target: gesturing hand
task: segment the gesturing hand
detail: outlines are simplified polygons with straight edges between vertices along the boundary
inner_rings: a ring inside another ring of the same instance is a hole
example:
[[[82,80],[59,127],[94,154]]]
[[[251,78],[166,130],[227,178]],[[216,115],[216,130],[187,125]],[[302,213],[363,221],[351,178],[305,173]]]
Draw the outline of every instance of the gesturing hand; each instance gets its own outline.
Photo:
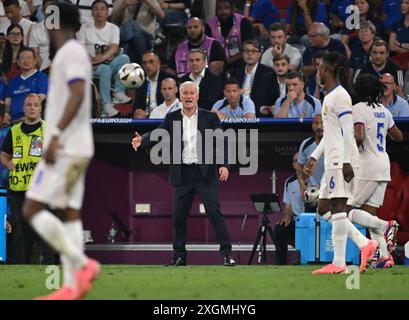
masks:
[[[219,180],[222,181],[227,181],[229,174],[229,170],[225,167],[220,167],[219,170]]]
[[[139,132],[135,132],[135,136],[132,141],[132,145],[135,151],[137,151],[137,148],[141,145],[142,141],[142,137],[137,133]]]

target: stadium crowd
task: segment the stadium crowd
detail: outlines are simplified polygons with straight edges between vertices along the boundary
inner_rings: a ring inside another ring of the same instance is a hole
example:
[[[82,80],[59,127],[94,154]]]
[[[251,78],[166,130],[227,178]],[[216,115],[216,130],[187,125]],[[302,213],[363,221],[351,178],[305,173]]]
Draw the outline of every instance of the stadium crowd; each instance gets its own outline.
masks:
[[[179,106],[165,101],[167,79],[174,79],[177,85],[186,80],[192,80],[200,86],[200,107],[216,112],[220,119],[243,117],[310,118],[321,112],[323,93],[316,80],[317,68],[326,52],[336,51],[346,56],[350,61],[351,85],[359,74],[370,73],[380,77],[387,88],[383,102],[396,118],[409,116],[407,97],[409,90],[408,60],[409,56],[409,1],[355,0],[339,1],[317,0],[211,0],[207,1],[195,0],[71,0],[80,8],[82,26],[76,37],[86,46],[94,67],[94,117],[163,118],[167,112]],[[53,0],[5,0],[0,2],[0,57],[1,63],[0,98],[5,104],[4,124],[22,122],[24,97],[29,93],[37,93],[45,100],[47,93],[47,76],[53,51],[49,44],[46,21],[52,18],[53,10],[47,10]],[[139,63],[146,73],[146,82],[137,90],[129,90],[119,81],[118,72],[123,65],[132,62]],[[158,107],[161,112],[152,112]]]

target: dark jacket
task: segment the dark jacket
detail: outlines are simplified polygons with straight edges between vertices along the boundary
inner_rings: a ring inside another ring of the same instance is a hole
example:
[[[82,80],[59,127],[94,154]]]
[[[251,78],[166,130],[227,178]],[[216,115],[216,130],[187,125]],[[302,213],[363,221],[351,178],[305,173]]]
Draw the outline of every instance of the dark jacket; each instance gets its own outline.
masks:
[[[205,129],[221,129],[220,121],[215,113],[199,108],[198,111],[198,130],[202,137],[202,161],[200,161],[200,154],[198,154],[199,162],[203,162],[199,166],[203,179],[206,184],[211,184],[218,183],[219,179],[218,171],[218,167],[221,166],[229,168],[228,161],[228,150],[227,139],[223,137],[224,141],[224,150],[216,151],[216,143],[213,138],[213,159],[215,160],[217,152],[223,152],[223,163],[218,165],[215,161],[211,162],[214,164],[205,164],[206,154],[209,155],[209,148],[212,146],[206,146],[205,139]],[[169,178],[170,182],[174,187],[182,184],[181,169],[183,146],[183,126],[181,110],[177,110],[167,114],[163,123],[158,127],[167,131],[170,136],[170,174]],[[143,134],[142,139],[141,148],[145,148],[154,145],[157,141],[151,141],[150,138],[152,131]],[[178,163],[173,163],[173,151],[180,152],[180,159]],[[173,141],[180,141],[180,149],[173,145]]]
[[[263,80],[263,76],[267,73],[274,71],[272,68],[263,64],[259,63],[253,79],[252,88],[250,98],[254,102],[256,109],[257,114],[259,115],[259,109],[263,104],[264,99]],[[234,76],[239,82],[243,86],[245,79],[245,65],[235,70]]]
[[[147,98],[146,100],[147,92],[147,84],[148,80],[145,80],[145,81],[142,86],[135,91],[135,100],[133,104],[133,111],[137,110],[135,109],[140,109],[145,110],[147,106]],[[176,76],[172,74],[163,71],[159,71],[158,78],[158,83],[156,91],[156,97],[157,105],[160,105],[164,100],[161,93],[161,83],[164,79],[168,78],[172,78],[176,80],[177,82]]]
[[[223,92],[224,86],[222,77],[221,77],[207,68],[206,69],[204,76],[200,83],[199,88],[200,89],[199,94],[198,107],[204,109],[211,110],[215,102],[223,98]],[[180,84],[186,81],[192,81],[189,76],[189,74],[185,74],[180,80]]]
[[[273,106],[280,95],[280,90],[276,73],[273,71],[263,75],[262,85],[263,97],[263,98],[261,106],[265,105],[266,106]],[[256,108],[256,113],[257,117],[262,116],[262,117],[266,117],[266,115],[261,115],[260,110],[260,106],[257,110]]]

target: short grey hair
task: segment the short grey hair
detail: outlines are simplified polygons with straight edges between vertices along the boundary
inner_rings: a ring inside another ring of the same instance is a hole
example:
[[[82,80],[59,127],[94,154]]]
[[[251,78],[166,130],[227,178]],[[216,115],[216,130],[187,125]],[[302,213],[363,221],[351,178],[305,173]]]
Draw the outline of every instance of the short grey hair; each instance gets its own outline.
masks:
[[[372,22],[368,20],[363,20],[365,21],[360,22],[360,29],[370,29],[370,30],[372,34],[376,34],[376,27]]]
[[[179,88],[180,93],[182,96],[182,91],[185,86],[188,85],[193,85],[196,89],[198,95],[199,93],[199,86],[195,83],[192,81],[186,81],[182,83]]]
[[[316,22],[313,24],[316,28],[316,34],[325,37],[327,39],[328,39],[330,35],[330,31],[329,29],[324,23],[320,22]]]
[[[190,49],[188,55],[190,55],[194,53],[199,53],[201,54],[204,61],[207,62],[208,58],[207,52],[204,50],[200,48],[192,48],[194,49]]]

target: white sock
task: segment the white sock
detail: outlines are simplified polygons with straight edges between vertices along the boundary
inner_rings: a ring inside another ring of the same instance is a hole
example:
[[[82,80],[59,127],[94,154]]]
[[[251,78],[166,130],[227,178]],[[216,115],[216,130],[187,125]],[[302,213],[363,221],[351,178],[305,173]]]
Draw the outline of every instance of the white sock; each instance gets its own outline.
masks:
[[[320,216],[326,221],[330,223],[331,223],[331,212],[329,211],[327,212],[323,215]]]
[[[366,211],[359,209],[353,209],[349,212],[348,216],[351,222],[358,224],[359,224],[368,228],[376,228],[385,231],[387,227],[388,223],[372,215]]]
[[[337,213],[333,214],[331,220],[332,224],[334,255],[333,263],[337,266],[341,267],[346,264],[345,260],[347,239],[349,228],[349,221],[345,212],[340,212],[342,213]]]
[[[48,211],[46,210],[42,210],[31,218],[30,223],[34,230],[51,246],[58,252],[62,255],[64,255],[70,259],[73,263],[76,269],[81,268],[86,262],[86,258],[84,254],[80,251],[69,237],[67,233],[61,220],[57,218]]]
[[[63,285],[71,288],[75,288],[76,286],[75,273],[75,269],[72,264],[69,258],[63,254],[60,256],[63,269]]]
[[[348,236],[360,249],[368,245],[369,241],[369,239],[364,236],[355,226],[349,219],[348,221],[349,229]]]
[[[384,233],[378,229],[376,229],[370,228],[369,231],[372,239],[377,241],[379,245],[380,257],[382,258],[386,258],[390,256],[389,252],[388,251],[386,241],[384,237]]]
[[[83,229],[81,220],[74,220],[72,221],[68,221],[64,223],[64,227],[69,237],[77,248],[82,252],[84,252],[83,245]],[[75,272],[76,270],[73,264],[67,256],[61,254],[61,261],[63,265],[64,275],[64,285],[72,287],[75,287],[76,282],[75,281]]]

